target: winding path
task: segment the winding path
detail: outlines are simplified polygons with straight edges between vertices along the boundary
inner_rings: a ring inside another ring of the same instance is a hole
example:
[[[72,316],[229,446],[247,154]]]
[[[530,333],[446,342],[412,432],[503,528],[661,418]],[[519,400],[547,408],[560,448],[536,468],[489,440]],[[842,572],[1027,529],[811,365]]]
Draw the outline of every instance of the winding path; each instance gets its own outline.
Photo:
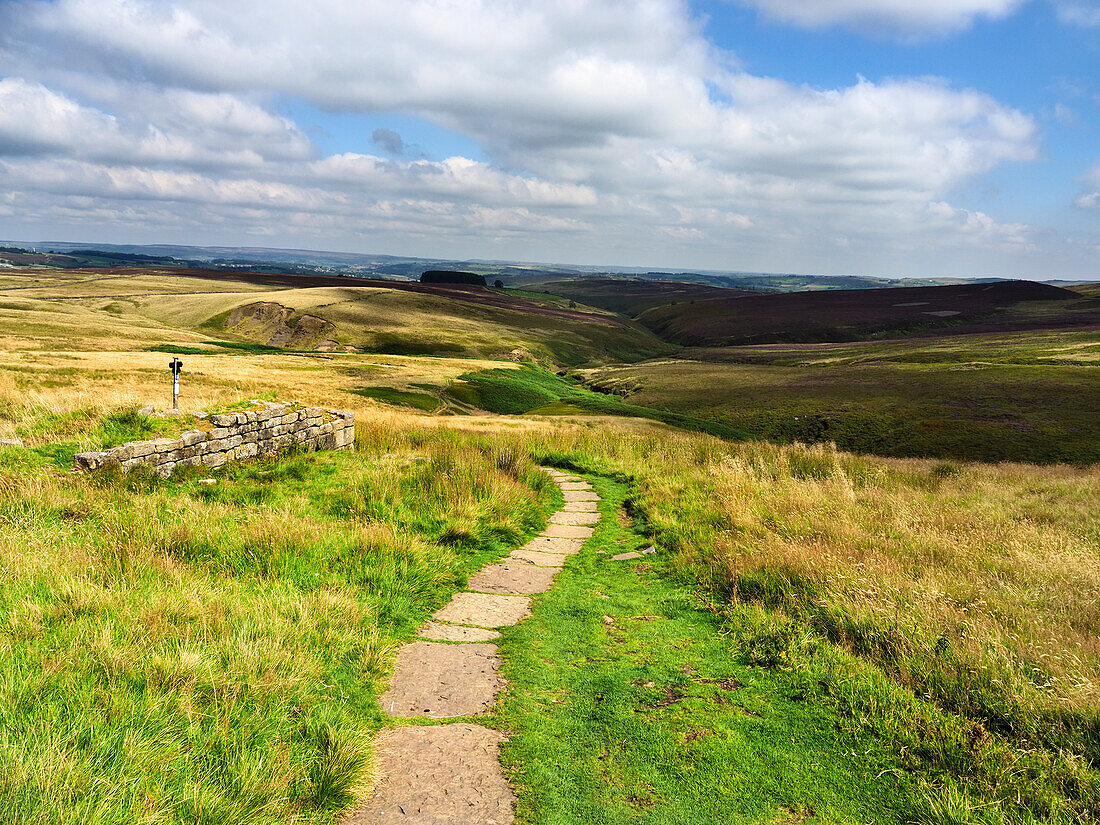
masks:
[[[551,516],[548,529],[498,563],[486,566],[469,580],[468,590],[458,594],[417,631],[421,639],[405,645],[398,653],[390,689],[379,698],[382,709],[395,719],[406,721],[382,730],[375,742],[377,781],[372,798],[342,821],[344,825],[466,825],[511,825],[514,797],[499,764],[499,746],[505,738],[501,732],[474,723],[417,724],[418,720],[439,720],[480,715],[492,709],[503,683],[498,674],[503,660],[495,642],[500,636],[498,628],[516,624],[530,614],[531,595],[549,590],[569,555],[579,552],[599,521],[598,497],[587,481],[553,469],[546,469],[563,491],[565,506]]]

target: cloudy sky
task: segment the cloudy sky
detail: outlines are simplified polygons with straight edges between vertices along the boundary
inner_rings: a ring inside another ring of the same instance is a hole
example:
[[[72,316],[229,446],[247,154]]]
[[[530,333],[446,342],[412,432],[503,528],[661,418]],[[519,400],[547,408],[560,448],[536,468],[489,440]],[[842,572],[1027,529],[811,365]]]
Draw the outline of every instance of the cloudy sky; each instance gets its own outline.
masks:
[[[496,258],[613,265],[896,275],[983,275],[1100,278],[1100,3],[1095,0],[548,0],[310,0],[0,0],[0,239],[297,247],[429,256]]]

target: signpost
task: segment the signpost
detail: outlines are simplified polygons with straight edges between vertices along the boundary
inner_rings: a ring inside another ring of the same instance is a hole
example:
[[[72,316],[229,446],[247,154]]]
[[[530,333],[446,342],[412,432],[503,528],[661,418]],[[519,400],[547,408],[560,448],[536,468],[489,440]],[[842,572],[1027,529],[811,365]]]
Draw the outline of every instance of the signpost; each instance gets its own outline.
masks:
[[[178,409],[179,385],[179,378],[182,367],[182,362],[177,358],[173,358],[169,365],[170,370],[173,376],[173,400],[172,409]]]

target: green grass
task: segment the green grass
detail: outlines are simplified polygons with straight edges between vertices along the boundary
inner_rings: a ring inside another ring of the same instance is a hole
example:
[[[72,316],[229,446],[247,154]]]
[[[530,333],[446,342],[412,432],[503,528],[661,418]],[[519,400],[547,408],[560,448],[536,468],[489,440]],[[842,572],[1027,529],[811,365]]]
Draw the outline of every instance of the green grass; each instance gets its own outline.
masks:
[[[378,386],[358,388],[349,391],[356,395],[390,404],[431,412],[436,411],[442,403],[437,396],[426,393],[399,390],[389,387]]]
[[[502,756],[517,793],[519,823],[631,823],[852,822],[899,822],[912,807],[915,783],[901,772],[901,762],[873,737],[837,734],[844,722],[837,710],[792,693],[790,674],[746,662],[742,637],[731,633],[718,616],[701,609],[693,593],[660,575],[658,558],[645,555],[642,561],[611,561],[610,555],[646,546],[643,537],[618,525],[616,512],[629,492],[625,484],[596,478],[603,518],[595,536],[569,563],[551,592],[537,602],[532,618],[506,634],[504,646],[508,684],[498,722],[512,734]]]
[[[630,402],[718,422],[760,438],[787,443],[831,442],[848,451],[903,457],[935,457],[965,460],[1091,463],[1100,460],[1100,418],[1090,412],[1100,407],[1100,340],[1095,332],[1054,332],[1029,335],[986,335],[916,341],[813,346],[783,345],[691,351],[692,360],[664,361],[605,369],[585,374],[597,386],[626,392]]]
[[[727,445],[687,436],[619,439],[586,432],[568,440],[545,440],[543,460],[628,481],[630,510],[662,552],[653,563],[661,578],[643,577],[642,590],[658,593],[673,581],[692,591],[717,618],[715,628],[738,663],[775,674],[774,704],[788,699],[811,706],[833,720],[832,737],[893,776],[914,779],[889,796],[905,822],[1086,823],[1100,817],[1100,717],[1093,689],[1100,666],[1094,643],[1098,619],[1090,595],[1100,583],[1096,472],[1058,468],[881,462],[822,449],[786,448],[758,443]],[[599,579],[599,593],[613,595],[625,577]],[[566,607],[542,633],[568,624]],[[556,657],[542,653],[543,674],[555,670]],[[603,659],[587,651],[585,667],[599,667]],[[576,689],[567,686],[553,697],[566,702]],[[655,657],[661,642],[639,646]],[[800,775],[791,788],[813,787]],[[601,612],[614,618],[612,600]]]
[[[361,431],[360,453],[292,456],[217,472],[215,486],[200,485],[197,471],[166,480],[136,471],[124,476],[58,474],[40,466],[0,463],[0,732],[0,807],[5,821],[23,823],[327,823],[352,803],[369,778],[371,736],[384,720],[375,700],[379,682],[392,666],[392,651],[474,571],[543,525],[553,488],[525,457],[480,439],[440,433],[429,438],[367,426]]]
[[[519,369],[494,369],[465,374],[447,388],[447,394],[460,402],[498,414],[515,415],[544,410],[547,414],[563,414],[571,406],[590,414],[637,417],[656,421],[689,431],[702,432],[733,440],[744,438],[744,433],[720,423],[672,412],[626,403],[617,397],[593,392],[540,367],[526,365]]]
[[[205,355],[214,354],[218,351],[207,348],[170,344],[161,344],[144,348],[145,352],[162,352],[167,354],[182,355]]]
[[[43,442],[27,449],[24,458],[32,460],[31,455],[47,459],[59,469],[71,469],[75,453],[87,450],[104,449],[131,441],[174,435],[194,422],[189,418],[163,418],[141,415],[134,409],[126,409],[103,415],[95,409],[81,408],[63,412],[40,411],[36,416],[25,418],[17,430],[19,435],[32,441]]]

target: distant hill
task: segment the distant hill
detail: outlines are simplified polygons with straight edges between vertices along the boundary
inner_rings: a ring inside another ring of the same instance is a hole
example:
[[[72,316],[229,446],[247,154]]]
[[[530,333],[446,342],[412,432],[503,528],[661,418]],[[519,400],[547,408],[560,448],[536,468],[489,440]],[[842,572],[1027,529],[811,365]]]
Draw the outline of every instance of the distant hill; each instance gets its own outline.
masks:
[[[718,346],[758,343],[854,341],[870,337],[888,337],[950,327],[955,332],[1022,327],[1060,326],[1100,322],[1100,307],[1078,293],[1037,282],[1007,281],[1003,282],[928,287],[798,292],[720,297],[653,308],[642,313],[637,319],[667,341],[689,346]],[[1064,302],[1067,313],[1059,316],[1050,306],[1030,314],[1014,309],[1029,302]]]
[[[539,289],[592,306],[632,316],[654,307],[678,302],[748,295],[752,292],[695,283],[676,281],[658,281],[631,279],[580,278],[557,281],[547,281],[540,284]]]
[[[20,266],[40,265],[60,268],[119,265],[140,260],[166,265],[311,275],[339,275],[400,280],[417,280],[423,271],[432,269],[470,271],[484,276],[489,284],[500,278],[506,286],[541,290],[543,283],[574,279],[622,279],[640,281],[692,283],[724,288],[769,292],[808,290],[925,286],[974,282],[957,278],[887,278],[865,275],[831,275],[751,272],[736,270],[702,270],[696,271],[656,270],[646,267],[607,266],[470,259],[465,260],[366,253],[259,247],[199,246],[160,244],[143,245],[53,241],[10,240],[0,241],[0,245],[37,249],[39,253],[55,253],[53,258],[23,259],[13,264]]]

